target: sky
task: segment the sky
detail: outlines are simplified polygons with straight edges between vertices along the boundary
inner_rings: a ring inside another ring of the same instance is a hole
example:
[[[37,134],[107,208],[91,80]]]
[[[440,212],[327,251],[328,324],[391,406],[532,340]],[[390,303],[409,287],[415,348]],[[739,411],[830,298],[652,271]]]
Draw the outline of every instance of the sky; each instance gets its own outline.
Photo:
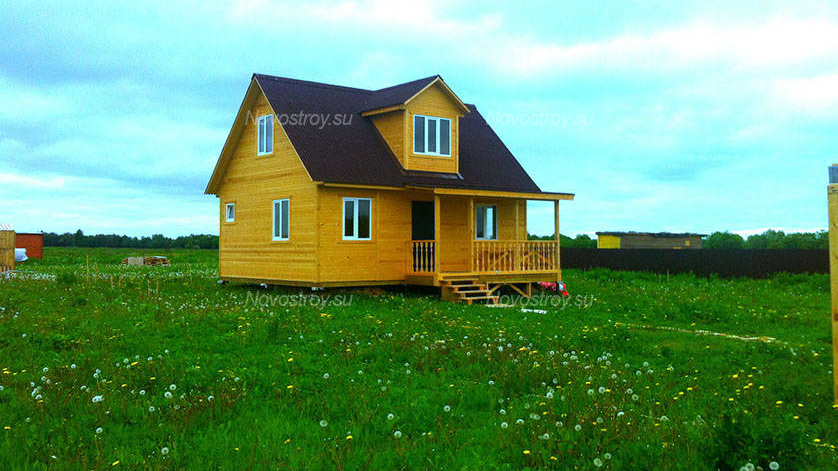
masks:
[[[838,6],[833,2],[627,1],[623,2],[374,0],[323,2],[250,0],[214,2],[3,1],[0,10],[0,223],[10,223],[19,231],[181,235],[218,232],[218,200],[203,193],[253,72],[373,89],[439,73],[461,99],[476,106],[543,191],[575,192],[576,200],[561,203],[561,232],[570,235],[617,230],[697,232],[732,231],[746,235],[772,228],[793,232],[826,229],[827,166],[838,162]],[[528,231],[544,235],[553,233],[550,205],[532,203],[528,208]]]

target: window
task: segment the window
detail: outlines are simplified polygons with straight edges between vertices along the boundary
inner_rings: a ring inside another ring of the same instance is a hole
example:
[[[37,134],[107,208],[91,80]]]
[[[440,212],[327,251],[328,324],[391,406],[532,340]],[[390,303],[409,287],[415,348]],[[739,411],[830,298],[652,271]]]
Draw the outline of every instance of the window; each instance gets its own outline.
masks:
[[[257,133],[257,155],[262,155],[271,154],[273,151],[273,115],[266,115],[258,118]]]
[[[444,118],[433,117],[418,115],[414,115],[414,153],[418,154],[447,156],[451,156],[451,120]]]
[[[226,205],[226,222],[231,223],[235,221],[235,204],[233,203],[229,203],[227,204]]]
[[[497,221],[496,206],[492,205],[477,205],[475,208],[475,239],[492,240],[498,239],[496,231],[497,227]]]
[[[371,199],[365,198],[343,198],[343,240],[371,240]]]
[[[273,234],[272,239],[275,241],[288,240],[289,236],[290,206],[290,200],[288,199],[273,200]]]

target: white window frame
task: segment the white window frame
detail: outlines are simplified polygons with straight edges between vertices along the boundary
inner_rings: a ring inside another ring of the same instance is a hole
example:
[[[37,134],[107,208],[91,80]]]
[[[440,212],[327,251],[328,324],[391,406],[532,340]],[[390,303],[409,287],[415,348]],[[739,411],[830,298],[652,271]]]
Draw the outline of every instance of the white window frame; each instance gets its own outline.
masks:
[[[497,205],[491,204],[480,204],[475,206],[475,235],[474,233],[475,240],[497,240],[498,235],[497,232],[497,222],[498,216],[497,209]],[[477,211],[483,211],[483,236],[478,238],[477,231]],[[487,216],[487,209],[492,208],[493,217],[491,221]],[[490,231],[491,228],[492,237],[488,237],[486,236]]]
[[[272,200],[271,213],[272,211],[272,224],[271,228],[273,241],[287,241],[290,237],[290,198],[284,198],[280,199]],[[282,223],[282,219],[281,215],[282,207],[282,203],[287,203],[288,210],[287,221],[288,227],[284,227],[287,237],[282,237],[283,227],[279,227],[279,234],[276,233],[277,222],[276,219],[279,215],[280,219],[280,226]],[[280,215],[276,212],[277,203],[280,203]]]
[[[230,223],[236,222],[235,221],[235,204],[234,202],[232,203],[227,203],[225,206],[225,222]],[[230,216],[231,212],[231,208],[232,210],[232,217]]]
[[[413,128],[413,140],[412,138],[413,153],[419,155],[426,155],[446,157],[450,157],[453,145],[452,140],[452,123],[451,119],[433,116],[415,114],[411,124]],[[447,155],[439,152],[428,152],[428,119],[433,119],[437,120],[436,131],[436,144],[435,149],[440,150],[440,122],[444,120],[448,122],[448,130],[449,152]],[[416,119],[418,117],[423,118],[424,127],[425,131],[424,135],[425,141],[425,152],[420,152],[415,149],[416,140]]]
[[[259,116],[257,120],[257,156],[268,155],[273,153],[273,144],[274,128],[273,123],[274,119],[272,114],[269,115]],[[269,125],[270,127],[270,140],[268,143],[266,130]]]
[[[342,201],[341,214],[342,223],[341,226],[343,240],[348,240],[367,241],[372,240],[373,215],[372,198],[343,197]],[[369,217],[369,237],[364,238],[358,237],[359,231],[359,201],[368,201],[370,214]],[[353,209],[353,229],[352,236],[346,236],[346,203],[350,201],[354,202]]]

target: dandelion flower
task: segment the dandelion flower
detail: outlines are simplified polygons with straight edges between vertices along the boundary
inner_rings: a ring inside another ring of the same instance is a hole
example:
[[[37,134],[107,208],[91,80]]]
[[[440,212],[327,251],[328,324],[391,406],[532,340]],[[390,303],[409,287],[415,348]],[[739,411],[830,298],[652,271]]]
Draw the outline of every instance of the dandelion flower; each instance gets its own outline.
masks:
[[[401,438],[402,434],[399,430],[396,430],[393,435],[396,439]]]

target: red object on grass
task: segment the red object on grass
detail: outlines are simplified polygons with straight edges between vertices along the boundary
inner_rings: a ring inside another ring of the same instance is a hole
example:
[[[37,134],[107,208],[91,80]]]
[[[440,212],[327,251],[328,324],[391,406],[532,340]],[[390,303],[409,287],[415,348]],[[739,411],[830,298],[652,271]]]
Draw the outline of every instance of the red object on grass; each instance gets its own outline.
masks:
[[[554,292],[558,292],[560,294],[564,297],[569,296],[566,286],[564,282],[538,282],[538,285],[545,290]]]
[[[43,233],[16,233],[15,246],[17,248],[25,248],[27,257],[41,259],[43,256]]]

